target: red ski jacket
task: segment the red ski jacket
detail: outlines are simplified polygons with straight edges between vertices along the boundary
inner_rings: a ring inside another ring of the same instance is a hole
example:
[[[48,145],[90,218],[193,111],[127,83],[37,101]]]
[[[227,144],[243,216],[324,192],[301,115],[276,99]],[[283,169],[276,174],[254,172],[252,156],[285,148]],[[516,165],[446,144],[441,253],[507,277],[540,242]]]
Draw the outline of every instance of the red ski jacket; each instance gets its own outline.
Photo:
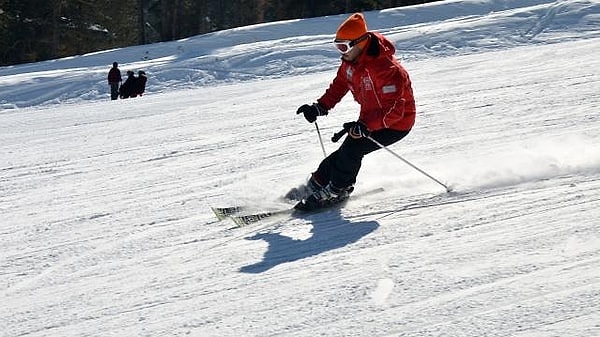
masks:
[[[337,72],[336,76],[323,96],[316,100],[328,110],[332,109],[345,95],[348,91],[352,92],[355,101],[359,103],[361,107],[359,119],[371,131],[387,128],[398,130],[410,130],[414,124],[415,120],[416,107],[409,76],[407,72],[394,56],[395,48],[392,43],[382,35],[376,32],[369,32],[371,38],[366,49],[355,62],[348,62],[343,60]]]

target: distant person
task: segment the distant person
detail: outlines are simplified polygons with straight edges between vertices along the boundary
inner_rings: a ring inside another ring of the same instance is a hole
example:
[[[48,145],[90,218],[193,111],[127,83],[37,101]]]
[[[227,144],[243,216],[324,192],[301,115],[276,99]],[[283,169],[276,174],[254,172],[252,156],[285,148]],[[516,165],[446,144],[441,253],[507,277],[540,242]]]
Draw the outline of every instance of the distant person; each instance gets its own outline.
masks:
[[[139,71],[138,72],[138,76],[135,82],[134,90],[131,96],[131,97],[135,97],[139,95],[141,97],[145,91],[145,87],[146,85],[147,79],[145,71],[141,70]]]
[[[119,94],[119,86],[122,80],[121,73],[118,67],[118,63],[114,62],[112,67],[109,71],[107,78],[111,91],[111,100],[115,100],[118,98]]]
[[[131,95],[133,94],[136,85],[137,77],[136,79],[135,74],[133,71],[129,70],[128,72],[127,70],[127,78],[123,84],[121,86],[119,90],[120,98],[122,99],[126,99],[132,97],[136,97]]]
[[[379,33],[368,31],[364,16],[359,13],[355,13],[342,23],[336,33],[334,44],[340,53],[341,63],[335,77],[323,95],[312,104],[305,104],[298,108],[297,113],[303,115],[309,123],[315,122],[318,116],[325,116],[349,91],[360,106],[359,119],[344,126],[348,135],[341,146],[322,161],[302,191],[297,189],[291,193],[301,192],[302,201],[296,208],[307,210],[327,207],[347,199],[352,191],[364,156],[380,148],[372,139],[386,146],[396,143],[408,135],[415,121],[415,102],[408,72],[395,57],[395,48],[392,42]]]

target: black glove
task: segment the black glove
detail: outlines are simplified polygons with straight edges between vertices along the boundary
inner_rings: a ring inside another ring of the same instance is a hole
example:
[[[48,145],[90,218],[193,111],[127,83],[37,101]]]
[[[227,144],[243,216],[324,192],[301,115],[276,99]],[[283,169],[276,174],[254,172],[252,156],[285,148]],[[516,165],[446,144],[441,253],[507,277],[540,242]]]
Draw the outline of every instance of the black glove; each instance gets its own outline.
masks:
[[[349,136],[355,139],[361,138],[365,137],[365,138],[370,136],[370,132],[366,126],[362,122],[358,121],[354,122],[344,123],[344,129],[348,131]]]
[[[297,113],[298,114],[302,113],[307,121],[310,123],[316,122],[317,116],[324,116],[328,114],[328,110],[319,103],[314,103],[310,105],[306,104],[305,104],[298,108]]]

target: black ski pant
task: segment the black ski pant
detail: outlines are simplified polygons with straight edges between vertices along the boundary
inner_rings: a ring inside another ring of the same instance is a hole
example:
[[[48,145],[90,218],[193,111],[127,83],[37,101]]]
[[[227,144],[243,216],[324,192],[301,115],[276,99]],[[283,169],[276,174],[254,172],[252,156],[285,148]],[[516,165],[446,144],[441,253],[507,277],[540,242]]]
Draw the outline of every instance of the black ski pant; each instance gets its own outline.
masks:
[[[119,95],[119,82],[110,82],[111,94],[111,100],[117,100]]]
[[[361,166],[363,157],[368,154],[381,148],[368,138],[361,138],[355,139],[347,135],[345,139],[339,148],[324,159],[320,164],[315,174],[317,181],[325,186],[329,181],[334,186],[338,188],[343,188],[354,185]],[[383,145],[388,146],[404,138],[411,130],[402,131],[390,129],[381,129],[371,133],[371,137]]]

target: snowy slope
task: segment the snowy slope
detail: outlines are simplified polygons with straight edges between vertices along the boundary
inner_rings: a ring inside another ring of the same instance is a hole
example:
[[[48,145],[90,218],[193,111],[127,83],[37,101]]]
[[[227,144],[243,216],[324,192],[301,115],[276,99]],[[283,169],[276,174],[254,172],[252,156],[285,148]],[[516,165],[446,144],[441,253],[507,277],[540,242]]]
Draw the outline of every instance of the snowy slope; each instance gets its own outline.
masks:
[[[385,192],[357,197],[340,210],[301,218],[278,217],[244,228],[234,228],[231,221],[218,222],[208,207],[238,204],[274,209],[285,206],[276,199],[290,187],[302,182],[323,157],[314,126],[294,114],[297,107],[320,96],[335,73],[338,56],[329,41],[345,15],[251,26],[170,43],[127,48],[48,62],[0,68],[0,269],[0,336],[561,336],[600,337],[600,62],[597,56],[600,43],[600,1],[453,1],[367,13],[369,26],[392,37],[413,80],[419,113],[412,134],[391,148],[455,189],[450,193],[382,150],[365,158],[356,189],[357,194],[385,185]],[[114,59],[122,63],[122,70],[145,68],[149,75],[148,94],[141,98],[110,102],[104,77]],[[357,115],[357,105],[348,96],[319,124],[328,154],[337,148],[327,138]]]
[[[268,78],[279,78],[332,70],[336,68],[337,51],[330,45],[337,27],[346,15],[271,23],[217,32],[178,41],[101,52],[64,59],[10,67],[0,67],[0,107],[9,108],[106,99],[106,75],[113,61],[119,62],[123,73],[127,70],[146,70],[149,80],[148,93],[156,93],[187,88]],[[440,3],[365,13],[370,29],[381,31],[395,41],[403,59],[410,60],[509,48],[516,46],[545,44],[600,37],[597,1],[503,0],[448,0]]]

